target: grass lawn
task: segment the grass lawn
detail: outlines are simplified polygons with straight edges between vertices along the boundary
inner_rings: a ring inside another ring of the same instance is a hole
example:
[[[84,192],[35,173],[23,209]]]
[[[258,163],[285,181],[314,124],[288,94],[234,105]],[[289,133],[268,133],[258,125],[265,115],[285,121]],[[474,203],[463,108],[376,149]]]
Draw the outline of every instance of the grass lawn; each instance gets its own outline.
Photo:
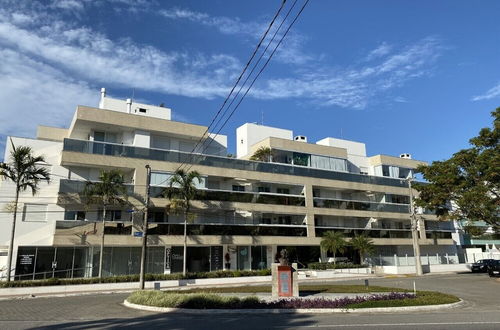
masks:
[[[307,293],[349,293],[382,292],[409,292],[409,290],[399,288],[395,288],[375,286],[369,286],[368,289],[363,285],[312,285],[304,284],[299,286],[300,292]],[[261,286],[242,286],[232,287],[210,288],[196,288],[180,290],[167,291],[174,293],[252,293],[271,292],[271,285],[263,285]]]

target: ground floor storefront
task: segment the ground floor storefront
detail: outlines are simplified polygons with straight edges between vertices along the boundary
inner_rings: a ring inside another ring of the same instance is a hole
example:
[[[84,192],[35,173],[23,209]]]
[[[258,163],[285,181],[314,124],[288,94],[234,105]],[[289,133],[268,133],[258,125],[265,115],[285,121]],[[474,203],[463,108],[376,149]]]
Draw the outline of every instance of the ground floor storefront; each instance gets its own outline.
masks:
[[[188,246],[186,267],[188,272],[205,272],[223,270],[257,270],[270,268],[271,264],[279,259],[281,250],[286,249],[290,261],[298,264],[300,268],[306,268],[310,263],[319,261],[328,262],[333,262],[333,253],[322,251],[319,246],[267,245],[241,245],[221,244],[207,246],[203,245],[193,246]],[[48,247],[20,246],[17,252],[15,280],[27,280],[53,278],[70,278],[93,277],[98,276],[99,270],[100,250],[99,246]],[[140,262],[141,248],[137,246],[105,246],[103,260],[103,277],[138,274],[140,270]],[[147,250],[146,273],[166,274],[183,272],[183,246],[170,246],[149,246]],[[377,246],[373,254],[365,259],[370,263],[377,266],[410,265],[413,251],[411,246]],[[453,263],[463,262],[457,253],[448,247],[444,246],[421,246],[422,258],[426,257],[430,264]],[[341,262],[360,263],[359,253],[351,247],[347,247],[343,252],[335,254],[336,260]]]

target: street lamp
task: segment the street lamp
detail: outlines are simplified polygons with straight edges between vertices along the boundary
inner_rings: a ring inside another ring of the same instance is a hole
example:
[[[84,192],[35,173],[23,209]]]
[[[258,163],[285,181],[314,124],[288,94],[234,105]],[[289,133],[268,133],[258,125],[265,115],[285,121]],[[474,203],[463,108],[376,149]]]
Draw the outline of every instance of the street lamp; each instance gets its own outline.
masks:
[[[418,228],[419,230],[418,218],[416,217],[414,204],[413,203],[413,198],[412,183],[413,179],[410,175],[406,180],[408,184],[409,190],[409,207],[411,227],[412,239],[413,248],[414,252],[415,264],[416,275],[419,276],[423,275],[420,254],[420,248],[418,240],[419,236]]]

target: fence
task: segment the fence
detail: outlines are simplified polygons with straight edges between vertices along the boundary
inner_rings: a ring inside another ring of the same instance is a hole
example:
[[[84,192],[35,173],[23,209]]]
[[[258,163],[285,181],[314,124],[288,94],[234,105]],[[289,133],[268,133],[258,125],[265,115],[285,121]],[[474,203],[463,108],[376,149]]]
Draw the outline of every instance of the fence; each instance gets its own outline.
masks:
[[[395,254],[392,256],[372,256],[371,258],[367,258],[368,263],[373,266],[415,266],[415,257],[407,255],[401,256]],[[467,262],[463,254],[442,254],[436,253],[438,254],[431,254],[421,255],[421,265],[457,264]]]

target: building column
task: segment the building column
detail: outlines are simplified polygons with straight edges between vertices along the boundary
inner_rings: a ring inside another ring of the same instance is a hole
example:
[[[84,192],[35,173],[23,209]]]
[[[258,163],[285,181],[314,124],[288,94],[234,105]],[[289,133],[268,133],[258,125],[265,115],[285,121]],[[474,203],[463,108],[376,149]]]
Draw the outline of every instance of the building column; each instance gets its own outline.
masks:
[[[315,222],[313,209],[314,207],[313,194],[313,190],[312,185],[306,184],[304,187],[305,204],[306,210],[307,208],[306,214],[307,236],[308,237],[315,237]]]

